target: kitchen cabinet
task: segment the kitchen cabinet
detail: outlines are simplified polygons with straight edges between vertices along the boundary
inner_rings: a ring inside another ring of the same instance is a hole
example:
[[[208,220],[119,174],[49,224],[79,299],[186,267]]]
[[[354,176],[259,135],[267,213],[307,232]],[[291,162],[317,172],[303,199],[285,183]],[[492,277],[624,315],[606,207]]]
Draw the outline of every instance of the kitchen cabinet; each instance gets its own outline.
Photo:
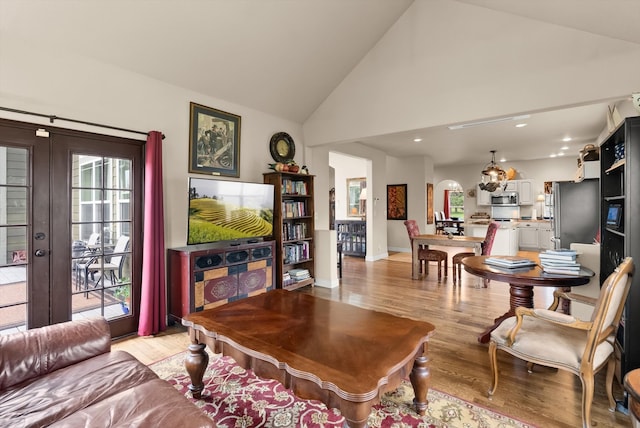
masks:
[[[519,237],[519,248],[522,250],[536,250],[539,248],[538,233],[539,232],[537,224],[533,223],[518,223]]]
[[[499,188],[494,192],[488,192],[480,189],[480,182],[476,187],[476,192],[477,196],[476,203],[479,206],[486,206],[491,205],[491,196],[507,192],[515,192],[519,194],[519,205],[534,205],[535,203],[534,180],[528,179],[523,180],[510,180],[505,183],[504,187]]]
[[[533,180],[528,179],[526,180],[517,180],[517,184],[519,196],[519,205],[533,205],[535,202],[534,188],[534,184]]]
[[[541,250],[554,249],[554,244],[552,241],[554,235],[553,230],[550,225],[540,226],[538,233],[538,239],[539,249]]]
[[[517,226],[519,233],[519,250],[530,250],[539,251],[553,248],[553,244],[551,240],[553,236],[553,231],[550,222],[519,222]]]
[[[512,222],[504,222],[496,232],[491,252],[491,255],[513,256],[517,255],[518,247],[518,231]],[[471,223],[465,223],[465,231],[467,236],[480,237],[485,237],[488,229],[488,225],[479,225]]]
[[[485,191],[480,189],[480,185],[479,183],[476,187],[476,205],[479,206],[487,206],[491,205],[491,198],[492,192]]]
[[[519,191],[518,186],[518,180],[510,180],[505,183],[505,185],[502,189],[503,192],[517,192]]]

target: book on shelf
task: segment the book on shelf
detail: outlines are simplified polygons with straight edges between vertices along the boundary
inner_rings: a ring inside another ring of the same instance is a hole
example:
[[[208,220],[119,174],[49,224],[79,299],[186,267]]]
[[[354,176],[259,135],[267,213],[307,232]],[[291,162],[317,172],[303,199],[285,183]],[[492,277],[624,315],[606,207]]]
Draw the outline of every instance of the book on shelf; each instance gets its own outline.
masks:
[[[296,281],[300,281],[305,279],[310,278],[310,273],[308,269],[289,269],[288,273],[292,279]]]
[[[520,268],[534,266],[537,264],[532,260],[524,257],[514,256],[493,256],[485,259],[485,264],[506,268]]]

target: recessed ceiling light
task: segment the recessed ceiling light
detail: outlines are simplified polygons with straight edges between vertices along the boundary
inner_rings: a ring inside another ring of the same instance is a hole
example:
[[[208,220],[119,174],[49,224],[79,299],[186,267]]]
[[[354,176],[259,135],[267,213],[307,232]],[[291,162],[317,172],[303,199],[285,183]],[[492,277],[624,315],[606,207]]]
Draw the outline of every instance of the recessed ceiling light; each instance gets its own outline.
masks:
[[[556,155],[559,156],[564,156],[565,153],[564,152],[560,152]]]
[[[567,142],[572,140],[572,138],[567,136],[568,137],[564,137],[562,140],[562,141]]]
[[[421,142],[422,140],[422,138],[414,138],[414,140],[412,141],[417,142]]]
[[[506,158],[502,157],[500,160],[500,162],[506,162]]]
[[[520,128],[527,126],[527,124],[525,123],[518,123],[520,124],[516,124],[515,127]]]
[[[568,146],[565,146],[561,147],[561,150],[567,150],[570,148]]]
[[[556,154],[551,154],[550,157],[552,158],[556,157]]]

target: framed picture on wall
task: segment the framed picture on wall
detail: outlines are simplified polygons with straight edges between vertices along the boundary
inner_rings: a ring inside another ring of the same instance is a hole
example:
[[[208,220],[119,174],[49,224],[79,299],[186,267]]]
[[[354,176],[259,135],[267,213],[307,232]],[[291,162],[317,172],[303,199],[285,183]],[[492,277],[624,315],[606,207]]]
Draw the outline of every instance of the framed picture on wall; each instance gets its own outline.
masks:
[[[387,220],[407,220],[407,184],[399,184],[397,185],[387,185]]]
[[[239,177],[240,139],[241,117],[237,115],[190,102],[189,166],[189,172],[213,175]]]

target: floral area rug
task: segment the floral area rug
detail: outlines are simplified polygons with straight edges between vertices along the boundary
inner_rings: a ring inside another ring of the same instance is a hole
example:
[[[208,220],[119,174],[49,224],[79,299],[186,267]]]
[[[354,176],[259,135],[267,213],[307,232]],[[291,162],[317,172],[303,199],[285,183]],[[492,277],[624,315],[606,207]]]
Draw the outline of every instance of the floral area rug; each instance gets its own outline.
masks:
[[[148,366],[162,378],[166,380],[215,421],[218,427],[235,428],[265,427],[282,428],[314,428],[343,427],[344,420],[338,409],[329,409],[320,401],[299,399],[277,381],[259,378],[251,371],[239,367],[232,358],[210,353],[209,365],[204,377],[205,390],[202,399],[192,399],[188,389],[190,379],[184,367],[184,352]],[[430,428],[535,428],[530,425],[431,388],[428,394],[429,406],[424,416],[420,416],[413,410],[412,403],[414,397],[411,385],[406,379],[397,390],[384,394],[379,404],[374,406],[368,420],[368,427],[403,428],[407,427]]]

